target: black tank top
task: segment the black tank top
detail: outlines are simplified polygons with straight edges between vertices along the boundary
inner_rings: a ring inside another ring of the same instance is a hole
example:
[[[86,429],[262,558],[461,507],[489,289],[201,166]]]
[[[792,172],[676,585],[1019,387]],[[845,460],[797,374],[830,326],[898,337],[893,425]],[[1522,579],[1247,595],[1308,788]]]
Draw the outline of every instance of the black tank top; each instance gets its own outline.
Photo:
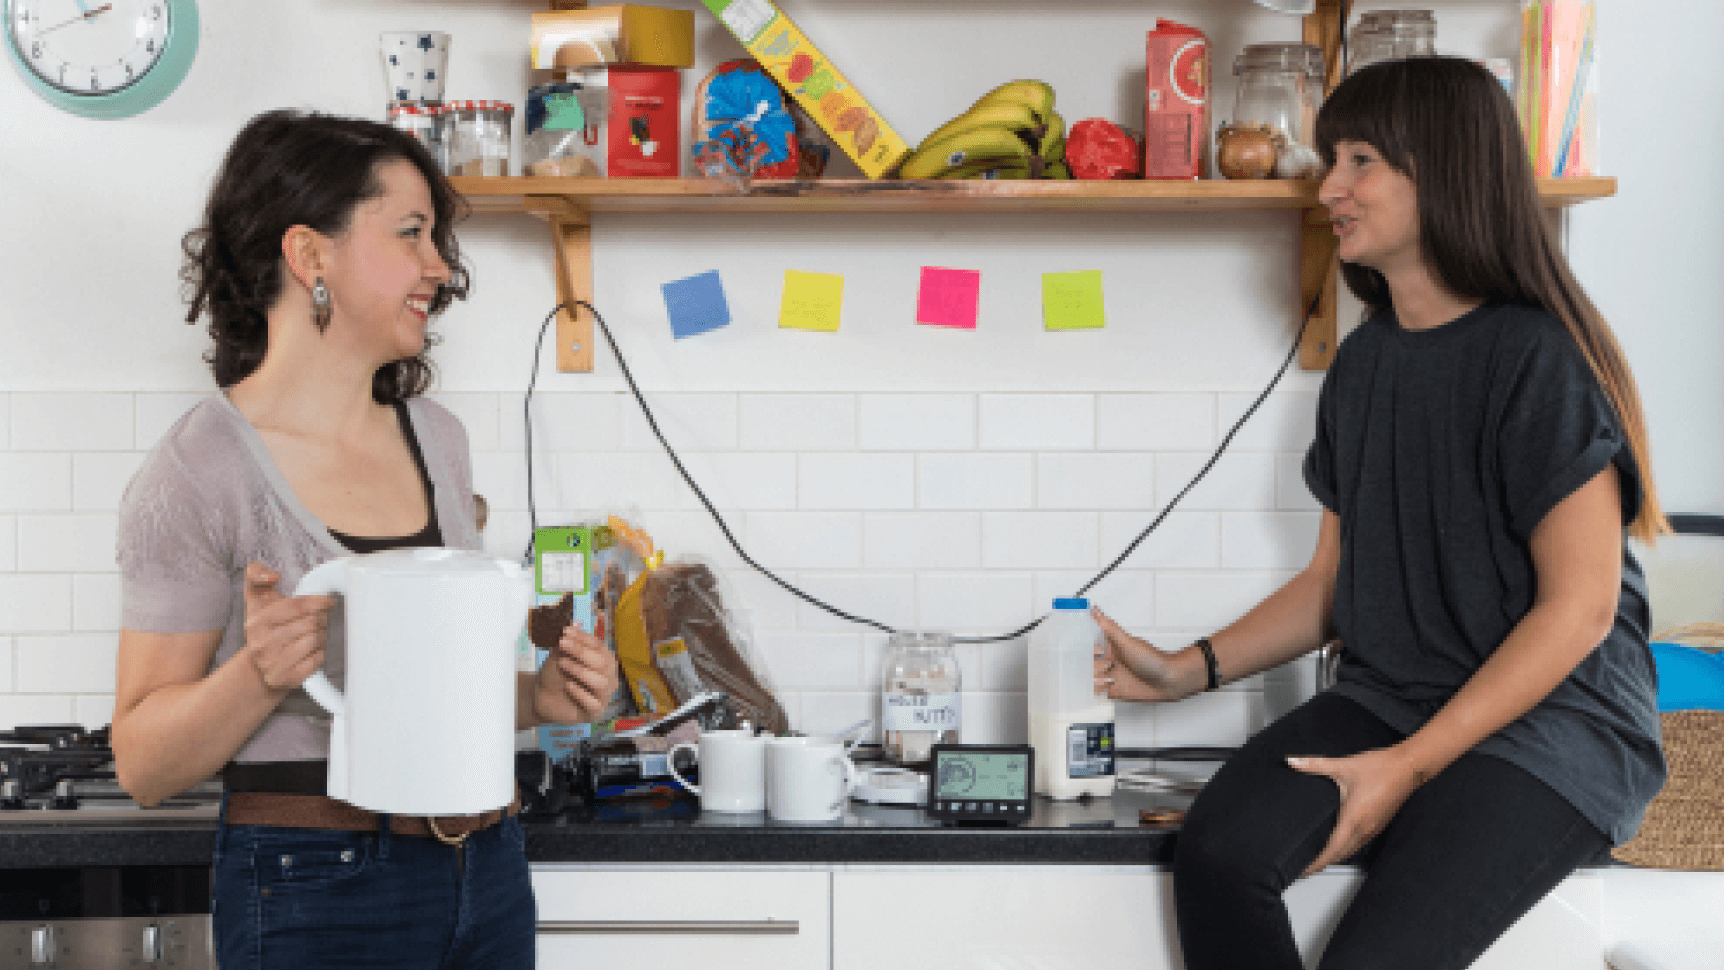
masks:
[[[397,402],[394,407],[421,480],[427,509],[427,523],[419,532],[408,536],[385,537],[351,536],[333,529],[327,530],[339,543],[354,553],[367,553],[396,548],[442,546],[443,542],[436,514],[434,490],[405,402]]]

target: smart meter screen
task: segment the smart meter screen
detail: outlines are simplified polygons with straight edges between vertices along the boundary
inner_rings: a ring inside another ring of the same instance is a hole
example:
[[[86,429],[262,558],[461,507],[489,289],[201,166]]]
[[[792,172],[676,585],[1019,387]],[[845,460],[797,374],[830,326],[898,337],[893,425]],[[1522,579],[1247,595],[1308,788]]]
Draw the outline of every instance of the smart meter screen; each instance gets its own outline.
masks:
[[[1028,797],[1028,761],[1021,753],[943,752],[937,767],[936,798],[984,800],[1022,800]]]

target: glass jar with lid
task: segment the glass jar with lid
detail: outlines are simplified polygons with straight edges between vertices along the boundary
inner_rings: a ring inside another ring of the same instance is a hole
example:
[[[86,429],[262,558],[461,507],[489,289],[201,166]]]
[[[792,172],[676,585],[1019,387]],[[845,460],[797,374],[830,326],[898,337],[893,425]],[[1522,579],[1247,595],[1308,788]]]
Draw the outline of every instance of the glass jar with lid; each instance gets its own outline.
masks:
[[[950,634],[938,632],[897,631],[891,634],[883,662],[882,709],[883,755],[894,764],[912,768],[926,768],[932,745],[960,741],[961,706],[960,701],[961,677]]]
[[[440,127],[440,117],[442,106],[417,102],[397,101],[389,103],[388,120],[391,126],[409,133],[422,143],[437,161],[439,169],[446,172],[446,160],[442,152],[443,144]]]
[[[1369,64],[1380,61],[1435,54],[1436,19],[1430,9],[1365,11],[1349,37],[1349,73]]]
[[[521,166],[523,174],[532,175],[602,177],[606,146],[600,138],[600,120],[608,107],[605,87],[587,88],[577,81],[553,81],[535,85],[529,89],[526,107]]]
[[[1239,78],[1232,128],[1259,128],[1267,130],[1276,144],[1275,175],[1286,178],[1314,176],[1320,163],[1314,147],[1315,116],[1322,100],[1325,73],[1322,49],[1313,45],[1293,43],[1249,44],[1235,60],[1234,73]]]
[[[512,123],[514,107],[506,101],[453,101],[448,107],[448,114],[453,117],[453,134],[450,143],[450,174],[504,176],[512,174]]]

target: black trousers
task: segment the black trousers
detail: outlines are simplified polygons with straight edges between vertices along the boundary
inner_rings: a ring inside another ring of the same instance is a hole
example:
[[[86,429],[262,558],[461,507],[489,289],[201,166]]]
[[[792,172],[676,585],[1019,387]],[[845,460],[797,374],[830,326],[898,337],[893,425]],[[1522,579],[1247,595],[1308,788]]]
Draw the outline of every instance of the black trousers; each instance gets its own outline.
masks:
[[[1318,965],[1323,970],[1465,968],[1566,876],[1608,849],[1608,839],[1554,791],[1520,768],[1490,756],[1469,752],[1415,792],[1384,831],[1348,862],[1366,869],[1365,880],[1337,926]],[[1285,763],[1287,755],[1341,756],[1392,745],[1403,737],[1357,703],[1326,691],[1258,733],[1218,771],[1194,803],[1176,843],[1175,890],[1180,941],[1187,970],[1301,970],[1300,960],[1282,894],[1323,849],[1339,812],[1339,790],[1330,778],[1299,773]]]

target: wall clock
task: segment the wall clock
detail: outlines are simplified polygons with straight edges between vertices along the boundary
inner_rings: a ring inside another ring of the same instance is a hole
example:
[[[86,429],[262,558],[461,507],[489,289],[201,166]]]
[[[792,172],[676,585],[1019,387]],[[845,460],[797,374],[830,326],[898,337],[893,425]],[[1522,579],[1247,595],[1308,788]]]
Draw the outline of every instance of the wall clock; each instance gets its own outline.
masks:
[[[186,76],[198,45],[199,19],[195,0],[4,0],[5,43],[11,59],[33,91],[60,109],[89,118],[116,119],[137,115],[164,100]]]

